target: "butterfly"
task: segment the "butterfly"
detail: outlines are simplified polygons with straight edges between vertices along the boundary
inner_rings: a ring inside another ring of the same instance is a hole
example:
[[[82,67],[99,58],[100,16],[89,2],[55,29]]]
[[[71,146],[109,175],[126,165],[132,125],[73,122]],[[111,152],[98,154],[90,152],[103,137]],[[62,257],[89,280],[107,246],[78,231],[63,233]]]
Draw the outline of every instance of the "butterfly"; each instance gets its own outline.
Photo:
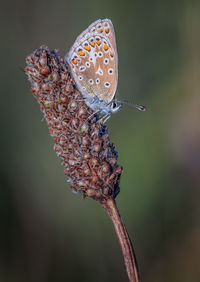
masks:
[[[110,19],[99,19],[93,23],[78,36],[65,58],[66,61],[70,68],[72,76],[74,79],[77,87],[84,99],[86,104],[96,113],[99,112],[104,115],[106,121],[112,113],[118,112],[124,101],[119,101],[114,99],[118,81],[118,58],[115,35],[113,24]],[[143,110],[140,105],[132,104],[141,110]]]

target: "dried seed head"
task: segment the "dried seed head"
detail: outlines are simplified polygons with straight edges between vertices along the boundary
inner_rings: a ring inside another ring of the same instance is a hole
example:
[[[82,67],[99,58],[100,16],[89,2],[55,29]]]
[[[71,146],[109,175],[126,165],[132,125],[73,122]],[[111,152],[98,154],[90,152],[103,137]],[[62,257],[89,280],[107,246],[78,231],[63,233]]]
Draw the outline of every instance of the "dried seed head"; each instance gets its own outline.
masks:
[[[50,73],[50,69],[47,65],[43,65],[45,66],[41,67],[40,71],[41,75],[46,76]]]
[[[84,197],[88,196],[100,201],[110,198],[115,198],[119,191],[119,182],[122,171],[122,167],[117,164],[117,153],[113,144],[110,142],[107,129],[102,123],[97,115],[91,118],[93,111],[84,103],[83,98],[80,93],[76,88],[74,81],[71,77],[70,72],[64,61],[59,55],[57,50],[51,51],[45,46],[42,46],[26,59],[26,63],[25,72],[31,84],[31,91],[38,102],[46,120],[49,128],[49,132],[54,139],[55,144],[54,149],[59,157],[61,157],[64,168],[64,172],[68,177],[68,181],[75,193],[80,192]]]

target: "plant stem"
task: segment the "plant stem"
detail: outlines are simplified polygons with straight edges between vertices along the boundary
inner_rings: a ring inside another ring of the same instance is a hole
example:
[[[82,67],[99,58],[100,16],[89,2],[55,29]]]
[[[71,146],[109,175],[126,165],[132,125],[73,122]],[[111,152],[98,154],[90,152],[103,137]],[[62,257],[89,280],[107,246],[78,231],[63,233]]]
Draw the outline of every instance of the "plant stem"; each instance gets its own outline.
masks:
[[[122,251],[124,262],[129,279],[130,282],[140,282],[136,258],[132,244],[124,224],[122,220],[115,202],[114,199],[107,199],[106,201],[102,201],[101,204],[109,216],[112,221],[120,244]]]

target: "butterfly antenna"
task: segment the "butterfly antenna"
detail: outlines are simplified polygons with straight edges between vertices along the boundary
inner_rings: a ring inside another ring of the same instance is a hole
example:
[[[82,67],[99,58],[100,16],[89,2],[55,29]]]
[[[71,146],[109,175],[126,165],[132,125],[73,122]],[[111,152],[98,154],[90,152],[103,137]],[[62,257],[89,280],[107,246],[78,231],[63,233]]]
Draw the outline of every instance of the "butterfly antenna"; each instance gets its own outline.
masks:
[[[146,107],[142,105],[133,103],[133,102],[125,100],[121,100],[117,102],[121,103],[126,104],[136,108],[141,111],[146,111]]]

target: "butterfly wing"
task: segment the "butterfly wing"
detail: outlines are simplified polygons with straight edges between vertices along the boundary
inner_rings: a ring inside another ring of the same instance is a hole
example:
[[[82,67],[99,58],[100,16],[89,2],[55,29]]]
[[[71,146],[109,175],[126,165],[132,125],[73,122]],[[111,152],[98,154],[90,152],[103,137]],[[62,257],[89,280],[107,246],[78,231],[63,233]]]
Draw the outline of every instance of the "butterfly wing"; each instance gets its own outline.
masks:
[[[101,100],[109,102],[113,99],[116,91],[118,79],[118,60],[115,37],[114,29],[112,23],[109,19],[105,19],[101,20],[97,20],[78,36],[75,42],[66,57],[66,59],[71,69],[72,74],[78,88],[84,97],[92,97],[97,96]]]

